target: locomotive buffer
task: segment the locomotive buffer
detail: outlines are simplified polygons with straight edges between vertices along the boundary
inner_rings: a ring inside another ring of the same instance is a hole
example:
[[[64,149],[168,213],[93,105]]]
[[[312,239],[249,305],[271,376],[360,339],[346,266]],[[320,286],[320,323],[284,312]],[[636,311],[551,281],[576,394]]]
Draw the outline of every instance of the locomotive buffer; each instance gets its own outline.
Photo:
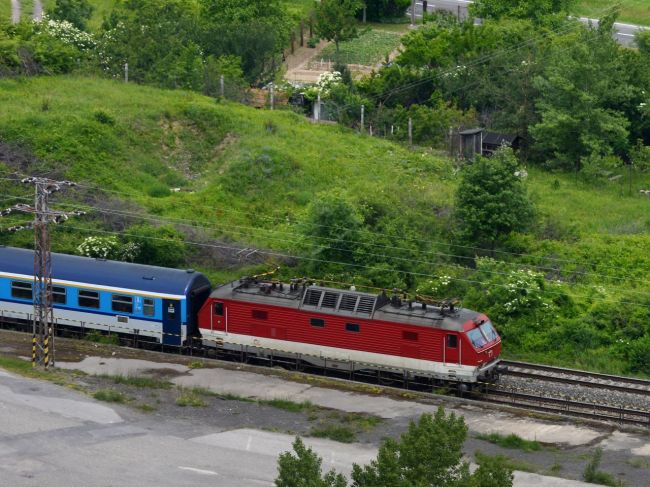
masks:
[[[54,365],[54,325],[52,301],[52,266],[49,224],[61,224],[71,216],[86,214],[81,211],[65,212],[49,209],[49,196],[65,187],[77,186],[72,181],[57,181],[40,177],[30,177],[21,180],[22,183],[33,185],[35,189],[34,205],[18,204],[0,212],[0,216],[5,216],[15,212],[34,214],[34,221],[10,227],[6,230],[13,233],[22,230],[34,229],[34,277],[32,291],[34,308],[33,317],[33,335],[32,362],[33,366],[41,365],[47,368]]]

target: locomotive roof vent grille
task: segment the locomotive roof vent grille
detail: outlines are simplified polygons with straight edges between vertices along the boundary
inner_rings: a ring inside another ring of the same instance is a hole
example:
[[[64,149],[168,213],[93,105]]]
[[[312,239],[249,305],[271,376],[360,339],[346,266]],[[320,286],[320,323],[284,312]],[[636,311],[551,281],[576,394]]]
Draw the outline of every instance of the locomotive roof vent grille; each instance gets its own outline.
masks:
[[[343,294],[339,306],[339,310],[349,311],[353,312],[355,309],[358,297],[357,295]]]
[[[305,296],[304,300],[304,304],[306,305],[313,306],[318,306],[319,303],[321,298],[322,292],[321,290],[309,289],[308,289]]]
[[[372,297],[365,296],[361,296],[358,303],[356,311],[362,313],[371,314],[374,308],[376,298]]]
[[[340,293],[330,292],[326,291],[322,300],[321,307],[326,308],[336,308],[336,307]]]

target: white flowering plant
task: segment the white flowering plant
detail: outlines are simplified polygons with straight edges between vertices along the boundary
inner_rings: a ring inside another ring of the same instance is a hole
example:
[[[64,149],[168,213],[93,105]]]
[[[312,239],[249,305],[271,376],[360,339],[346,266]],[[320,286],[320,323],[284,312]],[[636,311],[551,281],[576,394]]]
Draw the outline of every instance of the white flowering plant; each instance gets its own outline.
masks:
[[[91,236],[84,239],[82,243],[77,248],[77,252],[81,255],[88,257],[106,259],[120,260],[133,262],[138,257],[140,250],[140,245],[134,242],[128,242],[122,245],[117,238],[112,236],[104,237]]]
[[[66,44],[74,46],[83,51],[89,51],[95,49],[97,43],[93,35],[87,32],[80,30],[71,23],[67,21],[61,21],[50,19],[45,15],[39,20],[33,20],[35,33],[41,33],[49,35],[61,41]]]

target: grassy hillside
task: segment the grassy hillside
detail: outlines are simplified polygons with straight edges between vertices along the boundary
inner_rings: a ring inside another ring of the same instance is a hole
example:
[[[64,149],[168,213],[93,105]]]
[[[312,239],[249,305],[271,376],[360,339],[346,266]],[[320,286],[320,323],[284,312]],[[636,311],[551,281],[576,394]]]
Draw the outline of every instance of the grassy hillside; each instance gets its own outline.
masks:
[[[576,11],[579,15],[590,17],[601,17],[603,12],[607,11],[616,4],[620,5],[620,14],[619,21],[631,23],[635,24],[650,25],[650,3],[646,0],[621,0],[614,2],[607,0],[579,0]]]
[[[484,308],[491,291],[506,289],[513,269],[528,263],[548,282],[545,291],[558,316],[528,311],[517,318],[499,302],[490,306],[511,355],[616,371],[627,371],[629,358],[619,341],[642,336],[650,327],[650,198],[639,194],[639,189],[650,189],[650,175],[635,173],[629,197],[626,177],[586,179],[529,168],[527,183],[539,213],[538,223],[529,234],[515,236],[503,253],[494,254],[505,267],[475,271],[467,259],[485,251],[457,245],[451,237],[454,226],[453,201],[459,173],[452,163],[428,150],[413,150],[332,125],[314,125],[298,114],[279,110],[272,112],[213,100],[191,92],[161,90],[106,80],[71,77],[0,80],[0,174],[42,174],[75,180],[84,186],[55,197],[58,203],[105,209],[57,226],[52,243],[58,251],[74,252],[82,238],[95,232],[143,233],[143,224],[167,223],[171,233],[148,233],[162,242],[170,238],[220,246],[195,248],[185,264],[207,271],[215,281],[238,276],[252,269],[267,270],[280,261],[286,276],[309,274],[313,277],[371,282],[392,287],[393,269],[410,265],[412,286],[447,273],[454,282],[440,294],[465,296],[468,305]],[[304,233],[305,208],[322,194],[334,194],[352,203],[364,217],[365,225],[354,252],[364,251],[366,267],[346,269],[333,276],[332,266],[312,261],[308,269],[303,260],[267,256],[266,251],[309,258],[324,243],[310,239]],[[0,208],[29,199],[29,190],[0,178]],[[0,232],[0,243],[30,246],[31,234],[24,231],[12,236]],[[635,372],[650,364],[650,349],[640,351]],[[232,248],[257,248],[263,252],[247,257]],[[11,216],[0,221],[3,227],[25,219]],[[196,221],[195,227],[179,226],[178,222]],[[383,271],[370,267],[380,261]]]

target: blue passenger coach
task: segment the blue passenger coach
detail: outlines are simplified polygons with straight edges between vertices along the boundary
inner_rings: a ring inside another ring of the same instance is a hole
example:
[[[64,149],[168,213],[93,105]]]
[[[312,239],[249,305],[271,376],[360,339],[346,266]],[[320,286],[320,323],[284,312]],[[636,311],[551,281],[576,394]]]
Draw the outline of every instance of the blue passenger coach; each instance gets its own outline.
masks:
[[[211,290],[210,282],[203,274],[190,270],[182,270],[54,253],[52,259],[54,320],[57,324],[82,329],[94,329],[147,337],[167,345],[179,345],[189,336],[198,336],[197,313]],[[0,313],[5,317],[31,321],[33,313],[33,296],[34,252],[29,250],[0,246]]]

